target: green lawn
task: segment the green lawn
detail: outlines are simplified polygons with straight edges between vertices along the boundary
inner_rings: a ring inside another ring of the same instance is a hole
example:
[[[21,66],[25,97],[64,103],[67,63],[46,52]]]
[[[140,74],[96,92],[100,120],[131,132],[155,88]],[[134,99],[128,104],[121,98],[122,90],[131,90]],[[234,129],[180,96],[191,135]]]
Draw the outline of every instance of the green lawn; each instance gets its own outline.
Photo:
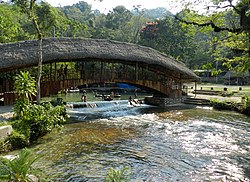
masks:
[[[229,85],[218,84],[210,83],[199,83],[201,84],[197,84],[197,90],[200,90],[202,87],[202,90],[211,90],[211,88],[216,91],[224,91],[224,88],[227,88],[227,91],[230,92],[234,92],[234,95],[232,96],[241,97],[246,95],[250,96],[250,85],[245,86]],[[194,83],[190,83],[189,85],[188,83],[188,88],[194,87],[192,88],[194,89],[189,89],[189,92],[191,92],[195,89],[195,85]],[[241,91],[240,89],[241,87]]]

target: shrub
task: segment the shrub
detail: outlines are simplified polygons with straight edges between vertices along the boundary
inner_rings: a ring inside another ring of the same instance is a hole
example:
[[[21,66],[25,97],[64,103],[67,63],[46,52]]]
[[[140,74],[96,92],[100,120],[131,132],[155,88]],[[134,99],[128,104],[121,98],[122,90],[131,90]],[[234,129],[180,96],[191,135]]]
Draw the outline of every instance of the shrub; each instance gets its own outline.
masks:
[[[13,128],[28,139],[28,141],[32,142],[36,140],[40,137],[51,131],[54,127],[58,127],[66,121],[66,110],[63,105],[53,107],[51,103],[46,103],[39,105],[35,104],[31,104],[32,99],[36,92],[35,83],[35,79],[27,72],[20,72],[15,78],[14,86],[16,95],[17,95],[18,99],[15,104],[14,109],[14,117],[16,121],[13,125]],[[18,138],[24,142],[24,138],[20,135],[15,137],[17,138],[13,138],[13,143]],[[16,142],[14,146],[17,144]]]
[[[11,134],[12,135],[10,135],[5,139],[6,143],[9,143],[11,147],[11,149],[15,149],[13,150],[23,148],[29,145],[29,141],[25,135],[19,133],[14,130]]]
[[[238,111],[239,109],[238,103],[231,101],[220,101],[216,99],[211,99],[210,101],[210,105],[212,105],[215,109],[226,110],[234,110]]]
[[[15,76],[14,81],[14,89],[18,99],[14,107],[15,115],[16,117],[23,116],[24,113],[27,108],[27,107],[31,100],[32,102],[32,97],[36,95],[36,83],[35,78],[30,75],[29,72],[21,72]]]
[[[242,99],[242,103],[244,108],[250,107],[250,96],[243,96]]]
[[[29,104],[27,105],[27,109],[25,109],[23,115],[18,117],[16,121],[13,125],[14,129],[18,130],[21,134],[23,134],[32,142],[36,140],[40,137],[51,131],[54,127],[58,127],[62,125],[66,120],[67,115],[66,114],[66,109],[62,106],[58,106],[54,107],[49,103],[45,103],[40,105],[34,104]]]
[[[242,98],[242,105],[241,112],[244,114],[250,115],[250,96],[245,96],[243,97]]]

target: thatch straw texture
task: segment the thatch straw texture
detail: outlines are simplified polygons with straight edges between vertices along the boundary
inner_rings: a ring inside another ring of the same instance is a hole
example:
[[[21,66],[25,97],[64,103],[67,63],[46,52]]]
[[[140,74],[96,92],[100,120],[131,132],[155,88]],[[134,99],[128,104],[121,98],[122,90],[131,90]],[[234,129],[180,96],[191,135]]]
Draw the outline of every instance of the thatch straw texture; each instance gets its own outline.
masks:
[[[139,64],[146,64],[151,70],[157,70],[175,73],[179,75],[180,79],[187,80],[198,80],[198,76],[196,75],[182,63],[151,48],[127,43],[120,42],[101,39],[70,38],[47,38],[43,40],[43,64],[58,61],[70,61],[92,59],[98,59],[104,61],[115,61],[127,64],[134,64],[136,61]],[[38,64],[38,40],[29,40],[20,42],[5,44],[0,44],[0,72],[25,67],[34,66]]]

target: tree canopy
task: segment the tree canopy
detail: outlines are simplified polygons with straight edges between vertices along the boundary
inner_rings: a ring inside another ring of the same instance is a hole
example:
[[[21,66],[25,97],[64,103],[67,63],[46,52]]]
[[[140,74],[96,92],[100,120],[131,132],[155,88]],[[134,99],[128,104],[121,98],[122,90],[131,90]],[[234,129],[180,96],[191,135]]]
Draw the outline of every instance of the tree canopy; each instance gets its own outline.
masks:
[[[249,18],[249,0],[240,0],[236,2],[229,0],[210,0],[205,7],[206,11],[200,12],[195,5],[204,2],[200,0],[193,2],[181,1],[182,5],[182,11],[174,15],[165,8],[161,7],[154,9],[142,9],[140,5],[134,6],[134,10],[129,10],[122,6],[117,6],[106,14],[104,14],[97,10],[93,10],[90,4],[83,1],[77,3],[70,6],[58,7],[53,7],[47,3],[42,1],[38,3],[34,7],[34,12],[39,26],[44,37],[82,37],[108,39],[134,43],[151,47],[169,55],[183,62],[191,69],[200,69],[204,68],[209,69],[220,70],[236,69],[242,71],[250,69],[249,53],[250,42],[249,39],[250,27]],[[0,3],[0,42],[4,43],[37,38],[35,27],[28,20],[28,15],[20,14],[26,9],[18,8],[15,4],[9,3]],[[15,0],[18,2],[26,2],[19,6],[29,7],[28,1]]]
[[[213,55],[216,61],[222,62],[222,65],[227,67],[229,69],[234,69],[243,72],[250,69],[250,4],[250,0],[240,0],[236,1],[228,0],[212,0],[206,7],[206,12],[201,14],[193,8],[186,4],[186,8],[175,16],[179,21],[188,25],[199,27],[206,31],[209,29],[214,32],[213,34],[214,36],[212,40],[214,45],[213,50]]]

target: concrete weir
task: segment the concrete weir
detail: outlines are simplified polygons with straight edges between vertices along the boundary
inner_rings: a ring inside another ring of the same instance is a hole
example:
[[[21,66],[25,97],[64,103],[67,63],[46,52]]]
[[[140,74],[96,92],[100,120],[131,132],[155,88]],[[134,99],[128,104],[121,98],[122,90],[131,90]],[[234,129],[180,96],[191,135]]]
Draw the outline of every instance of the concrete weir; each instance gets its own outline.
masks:
[[[89,108],[93,108],[98,106],[94,103],[74,103],[72,104],[66,104],[66,107],[69,108],[87,108],[85,107]]]
[[[163,108],[173,104],[176,104],[181,103],[182,99],[183,98],[174,98],[158,97],[148,96],[143,100],[145,100],[145,104],[158,106],[163,107]]]
[[[11,134],[13,130],[12,126],[11,125],[7,125],[5,126],[1,126],[0,129],[0,139],[4,138]]]

